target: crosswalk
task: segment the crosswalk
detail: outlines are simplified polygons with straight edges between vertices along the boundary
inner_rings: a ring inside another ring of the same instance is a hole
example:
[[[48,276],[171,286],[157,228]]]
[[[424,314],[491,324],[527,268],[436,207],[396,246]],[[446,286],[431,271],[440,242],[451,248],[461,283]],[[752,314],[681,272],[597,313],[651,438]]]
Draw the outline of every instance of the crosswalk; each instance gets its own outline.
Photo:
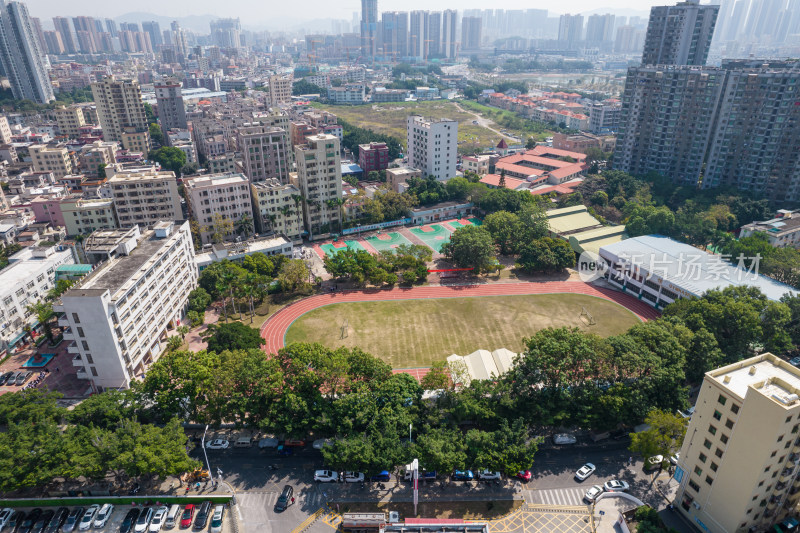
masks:
[[[526,503],[565,506],[576,506],[587,505],[583,498],[589,486],[582,488],[574,488],[531,490],[526,490],[524,495]]]
[[[253,508],[272,509],[277,501],[280,493],[275,491],[268,491],[266,492],[248,492],[238,493],[236,497],[241,507],[249,509]],[[306,492],[295,493],[295,505],[299,504],[304,507],[314,508],[325,505],[325,495],[315,490],[310,490]]]

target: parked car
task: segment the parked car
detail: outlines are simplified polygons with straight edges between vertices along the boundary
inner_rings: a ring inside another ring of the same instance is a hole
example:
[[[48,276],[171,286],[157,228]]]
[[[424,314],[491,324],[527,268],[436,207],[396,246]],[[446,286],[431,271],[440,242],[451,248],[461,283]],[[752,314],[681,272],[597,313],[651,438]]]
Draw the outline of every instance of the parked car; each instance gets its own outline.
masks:
[[[314,481],[319,482],[335,482],[339,480],[339,477],[337,472],[329,470],[316,470],[314,476]]]
[[[135,524],[138,519],[140,512],[140,508],[133,508],[128,511],[121,524],[119,529],[119,533],[131,533]]]
[[[62,533],[69,533],[73,532],[76,528],[78,523],[81,519],[85,510],[83,507],[74,507],[69,513],[62,527]]]
[[[181,514],[180,528],[187,528],[191,527],[192,521],[194,516],[195,508],[194,504],[187,504],[184,508],[182,515]]]
[[[31,533],[44,533],[44,532],[50,521],[54,517],[55,511],[51,509],[46,509],[36,521],[32,528]]]
[[[4,508],[0,513],[0,531],[7,525],[11,518],[14,513],[13,509],[9,508]]]
[[[627,482],[620,480],[613,479],[606,482],[603,486],[606,492],[625,492],[629,489],[629,485]]]
[[[14,386],[15,384],[16,379],[17,375],[14,371],[11,371],[6,374],[7,376],[5,380],[4,385],[10,386]]]
[[[384,470],[375,475],[371,476],[370,480],[374,482],[387,482],[391,480],[391,476],[389,472],[386,470]]]
[[[210,450],[216,450],[227,449],[230,444],[228,440],[222,439],[215,439],[206,443],[206,448]]]
[[[426,481],[434,481],[437,477],[437,471],[428,471],[424,469],[420,469],[418,473],[418,479]],[[412,481],[412,472],[409,470],[403,472],[403,479],[407,481]]]
[[[15,373],[11,371],[3,373],[0,377],[0,385],[4,385],[10,379],[8,378],[13,378],[14,374]]]
[[[149,533],[158,533],[163,526],[167,516],[169,510],[167,506],[159,506],[155,511],[152,519],[149,526]]]
[[[453,472],[452,479],[455,481],[472,481],[474,478],[474,473],[470,470],[456,470]]]
[[[31,510],[22,522],[17,532],[20,533],[30,533],[32,530],[34,525],[41,515],[42,515],[43,511],[41,508],[36,508]]]
[[[110,503],[105,503],[99,510],[94,520],[94,529],[100,529],[104,527],[110,518],[113,513],[114,509],[114,505]]]
[[[18,386],[24,385],[33,375],[33,371],[28,371],[26,372],[20,372],[17,376],[15,380],[15,384]]]
[[[484,469],[478,472],[478,479],[485,481],[494,480],[499,480],[502,476],[500,472],[492,471]]]
[[[796,367],[800,367],[800,356],[790,359],[789,362],[790,364]]]
[[[591,463],[587,463],[575,472],[575,478],[581,481],[584,481],[594,473],[596,469],[595,465]]]
[[[100,510],[100,505],[94,504],[88,507],[84,512],[83,516],[78,524],[78,531],[85,531],[90,529],[95,518],[96,513]]]
[[[676,452],[676,453],[671,456],[670,455],[669,462],[673,465],[677,465],[680,457],[680,452]]]
[[[18,510],[13,513],[8,522],[8,527],[9,531],[14,532],[19,528],[27,516],[26,511]]]
[[[59,507],[54,514],[49,523],[45,529],[45,533],[57,533],[63,525],[67,518],[70,512],[68,508],[64,507]]]
[[[213,510],[210,527],[210,533],[221,533],[222,529],[223,520],[224,514],[224,505],[216,505]]]
[[[296,439],[286,439],[284,442],[284,446],[289,447],[301,447],[305,446],[305,442],[304,440]]]
[[[201,503],[195,516],[194,525],[194,530],[202,530],[206,528],[209,516],[211,503],[210,501],[205,501]]]
[[[282,491],[275,504],[275,512],[281,512],[287,509],[291,502],[293,495],[293,487],[289,485],[285,485]]]
[[[151,520],[152,520],[154,512],[152,507],[144,507],[141,511],[137,520],[134,526],[134,533],[143,533],[147,531]]]
[[[527,483],[528,482],[532,479],[532,474],[530,470],[523,470],[525,471],[520,471],[516,476],[516,478],[522,481]]]
[[[644,467],[647,469],[661,468],[664,458],[662,455],[653,455],[655,456],[648,457],[645,463]]]
[[[312,447],[313,448],[317,450],[322,450],[323,447],[332,445],[334,440],[330,439],[318,439],[314,441],[313,440]]]
[[[259,439],[258,446],[260,449],[271,448],[276,448],[279,443],[278,439],[269,437]]]
[[[554,434],[552,438],[554,444],[559,445],[568,445],[577,443],[577,439],[573,434],[563,433],[561,434]]]
[[[588,489],[584,496],[584,499],[589,502],[594,502],[600,494],[602,494],[604,491],[603,487],[599,485],[594,485]]]
[[[365,476],[363,473],[348,471],[344,472],[344,481],[350,483],[356,483],[365,481]]]

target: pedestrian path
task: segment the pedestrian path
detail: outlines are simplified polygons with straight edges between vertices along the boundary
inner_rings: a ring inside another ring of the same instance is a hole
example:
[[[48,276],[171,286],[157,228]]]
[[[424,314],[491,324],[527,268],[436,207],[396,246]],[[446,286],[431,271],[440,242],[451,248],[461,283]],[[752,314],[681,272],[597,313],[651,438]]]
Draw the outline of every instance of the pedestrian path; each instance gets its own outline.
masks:
[[[531,504],[563,506],[577,506],[586,505],[583,498],[590,485],[584,487],[556,489],[528,490],[524,491],[524,496],[526,503]]]
[[[266,491],[262,492],[242,492],[237,494],[237,500],[242,508],[254,508],[259,507],[265,509],[271,509],[276,503],[280,493],[276,491]],[[309,491],[304,494],[295,494],[295,505],[312,508],[321,507],[327,504],[323,495],[316,491]]]

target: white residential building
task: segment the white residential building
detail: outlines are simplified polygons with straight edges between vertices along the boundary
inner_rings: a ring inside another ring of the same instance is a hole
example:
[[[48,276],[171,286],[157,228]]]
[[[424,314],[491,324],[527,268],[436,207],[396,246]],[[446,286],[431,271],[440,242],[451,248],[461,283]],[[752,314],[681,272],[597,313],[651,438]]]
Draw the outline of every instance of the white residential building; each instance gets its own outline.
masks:
[[[75,263],[71,248],[64,247],[60,250],[55,247],[28,247],[9,257],[10,264],[0,272],[0,349],[6,350],[13,347],[25,336],[25,325],[33,325],[37,318],[27,310],[27,306],[42,300],[55,283],[55,270],[58,266]]]
[[[231,240],[237,235],[236,223],[248,217],[252,225],[252,206],[249,180],[244,175],[240,174],[221,174],[207,175],[184,179],[183,183],[190,214],[198,223],[202,244],[208,244],[214,241],[215,235],[220,240]],[[230,224],[230,230],[218,235],[223,230],[217,227],[217,215]],[[250,226],[249,234],[254,235],[254,226]]]
[[[293,185],[281,183],[278,179],[273,178],[265,181],[251,183],[251,193],[254,209],[256,230],[261,234],[277,233],[285,236],[292,241],[297,242],[302,240],[303,225],[302,220],[302,208],[299,204],[300,190]]]
[[[342,179],[339,141],[336,136],[320,134],[307,136],[305,144],[296,146],[297,184],[305,201],[303,207],[305,228],[309,235],[309,239],[317,238],[338,230],[341,216],[339,203],[342,199]]]
[[[450,119],[426,119],[420,116],[409,116],[407,120],[407,136],[408,166],[422,170],[424,176],[430,175],[441,181],[448,180],[456,175],[458,131],[458,122]]]
[[[356,105],[363,104],[365,99],[365,86],[360,84],[349,84],[339,87],[329,87],[327,90],[328,101],[332,104],[345,104]]]
[[[53,308],[65,314],[58,320],[60,325],[69,327],[63,336],[69,342],[68,352],[75,355],[73,366],[79,367],[78,378],[89,379],[95,392],[111,388],[127,388],[133,379],[141,379],[148,368],[164,351],[169,329],[179,325],[184,315],[189,292],[196,287],[198,277],[189,222],[177,226],[171,221],[162,221],[139,237],[137,231],[96,231],[84,244],[92,252],[102,251],[110,257],[77,285],[62,295],[61,302]]]
[[[114,165],[106,168],[106,174],[109,178],[106,186],[110,191],[113,199],[118,222],[120,227],[130,227],[134,225],[150,226],[160,220],[184,220],[182,212],[175,174],[171,171],[157,171],[155,167],[145,167],[124,169],[119,165]]]

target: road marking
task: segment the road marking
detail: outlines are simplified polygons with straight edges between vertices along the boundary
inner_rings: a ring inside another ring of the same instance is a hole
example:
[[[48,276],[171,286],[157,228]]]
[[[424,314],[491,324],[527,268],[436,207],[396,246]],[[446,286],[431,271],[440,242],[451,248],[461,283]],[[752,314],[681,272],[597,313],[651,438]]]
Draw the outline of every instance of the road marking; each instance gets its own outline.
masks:
[[[310,516],[291,532],[293,533],[301,533],[307,528],[315,521],[324,513],[326,512],[326,508],[319,508],[315,513]]]

